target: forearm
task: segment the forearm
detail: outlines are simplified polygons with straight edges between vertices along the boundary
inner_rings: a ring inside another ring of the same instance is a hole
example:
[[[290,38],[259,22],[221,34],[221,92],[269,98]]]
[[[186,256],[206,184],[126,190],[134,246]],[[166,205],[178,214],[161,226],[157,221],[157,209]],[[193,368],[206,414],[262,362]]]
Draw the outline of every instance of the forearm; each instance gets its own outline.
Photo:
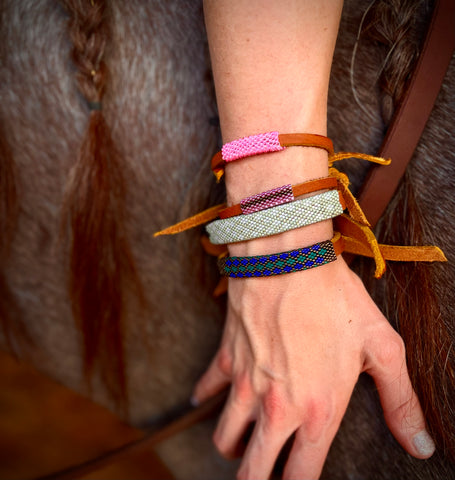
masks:
[[[319,478],[328,450],[343,417],[359,373],[365,370],[372,375],[377,385],[387,423],[398,441],[412,454],[426,459],[434,449],[425,428],[425,420],[407,373],[403,343],[368,295],[363,285],[340,257],[336,261],[305,271],[263,278],[229,278],[227,319],[221,345],[211,365],[196,387],[195,398],[201,402],[231,383],[232,387],[214,436],[216,447],[227,457],[233,456],[252,421],[255,425],[238,472],[238,479],[268,478],[284,444],[294,434],[295,439],[284,470],[284,478]],[[205,0],[205,13],[223,138],[224,142],[265,132],[326,134],[327,95],[329,75],[341,8],[341,0],[248,0]],[[284,150],[235,161],[226,166],[227,203],[237,203],[242,198],[288,183],[295,184],[328,175],[327,152],[317,148],[289,147]],[[275,253],[300,247],[327,239],[332,235],[332,221],[328,220],[268,237],[229,244],[230,255],[250,255]],[[418,448],[423,438],[424,448]]]
[[[326,134],[326,110],[329,75],[342,5],[340,0],[280,1],[206,0],[204,6],[223,140],[228,142],[244,136],[272,131],[283,133],[307,133]],[[294,184],[327,175],[327,151],[313,148],[290,147],[281,152],[261,155],[230,164],[226,170],[227,203],[236,203],[243,197],[288,183]],[[331,221],[282,235],[278,239],[273,237],[252,242],[247,245],[231,245],[231,252],[273,251],[277,246],[293,248],[301,246],[303,241],[321,240],[331,234]]]

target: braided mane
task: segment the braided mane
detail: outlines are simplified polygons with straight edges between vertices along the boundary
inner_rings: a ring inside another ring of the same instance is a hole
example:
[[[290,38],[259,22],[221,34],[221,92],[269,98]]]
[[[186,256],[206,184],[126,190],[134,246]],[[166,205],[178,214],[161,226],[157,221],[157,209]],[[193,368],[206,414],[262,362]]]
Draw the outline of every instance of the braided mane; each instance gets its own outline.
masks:
[[[142,288],[136,269],[127,234],[125,204],[126,188],[124,173],[125,164],[116,148],[102,111],[102,102],[108,79],[108,74],[105,59],[105,48],[109,33],[107,3],[103,0],[64,0],[64,4],[70,15],[69,32],[73,44],[72,59],[76,69],[76,77],[79,90],[90,109],[88,125],[76,162],[71,172],[66,191],[64,207],[64,222],[69,221],[71,229],[70,278],[70,294],[74,317],[83,335],[84,341],[84,360],[85,374],[89,377],[98,361],[105,384],[124,408],[127,404],[127,392],[122,337],[123,331],[122,326],[128,293],[134,292],[142,301]]]

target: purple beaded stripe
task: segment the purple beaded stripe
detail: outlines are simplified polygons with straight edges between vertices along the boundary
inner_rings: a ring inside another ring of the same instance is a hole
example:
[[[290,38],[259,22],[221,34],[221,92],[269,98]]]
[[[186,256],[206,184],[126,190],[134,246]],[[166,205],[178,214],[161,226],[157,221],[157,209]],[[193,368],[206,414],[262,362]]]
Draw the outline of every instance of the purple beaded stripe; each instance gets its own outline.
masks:
[[[266,191],[246,198],[240,201],[240,206],[243,214],[248,214],[267,209],[279,205],[291,202],[295,199],[292,189],[292,186],[289,184]]]
[[[250,156],[264,153],[275,152],[283,150],[285,147],[281,146],[279,139],[279,132],[269,132],[265,133],[259,134],[246,137],[224,144],[222,148],[222,158],[225,162],[229,162]]]

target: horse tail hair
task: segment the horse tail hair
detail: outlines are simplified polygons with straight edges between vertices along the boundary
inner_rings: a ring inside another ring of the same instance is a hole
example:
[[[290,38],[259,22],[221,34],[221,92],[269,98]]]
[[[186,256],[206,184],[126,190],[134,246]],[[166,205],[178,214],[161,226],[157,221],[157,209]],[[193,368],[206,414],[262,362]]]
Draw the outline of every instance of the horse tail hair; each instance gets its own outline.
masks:
[[[103,114],[102,103],[108,79],[108,73],[105,61],[105,48],[108,37],[108,12],[105,0],[62,0],[70,15],[69,26],[70,36],[73,44],[72,59],[75,66],[78,89],[87,103],[90,112],[87,129],[82,140],[78,158],[71,172],[65,194],[63,224],[64,231],[71,225],[70,278],[69,282],[70,296],[74,318],[83,335],[84,347],[84,369],[87,379],[91,378],[95,365],[100,368],[101,376],[108,390],[124,412],[128,405],[124,350],[122,340],[127,299],[127,293],[134,293],[139,300],[143,300],[142,288],[127,235],[125,203],[126,199],[125,163],[115,145],[108,125]]]
[[[427,420],[429,430],[441,452],[455,460],[455,368],[455,353],[453,347],[454,328],[441,312],[442,302],[446,301],[435,289],[435,279],[443,275],[447,265],[431,265],[416,263],[412,266],[391,263],[388,267],[385,290],[380,295],[384,297],[383,306],[389,319],[395,323],[406,345],[408,367],[413,385],[417,393]],[[368,25],[365,30],[373,40],[384,44],[386,55],[379,81],[384,94],[382,102],[384,120],[386,124],[391,120],[394,110],[402,98],[421,48],[422,34],[431,13],[432,2],[408,0],[382,0],[375,3],[369,14]],[[419,204],[410,174],[407,173],[378,227],[378,236],[381,242],[405,245],[419,245],[432,243],[430,232],[430,219],[425,217]]]

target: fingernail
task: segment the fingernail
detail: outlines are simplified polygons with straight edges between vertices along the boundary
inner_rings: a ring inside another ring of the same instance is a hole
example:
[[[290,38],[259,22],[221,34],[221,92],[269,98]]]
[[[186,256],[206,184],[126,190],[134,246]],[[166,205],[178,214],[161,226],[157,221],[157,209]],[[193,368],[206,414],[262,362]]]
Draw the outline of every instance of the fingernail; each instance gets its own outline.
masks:
[[[431,456],[434,452],[436,447],[433,440],[429,434],[426,430],[423,430],[414,436],[413,441],[415,447],[420,455]]]
[[[200,403],[196,397],[194,396],[193,395],[190,399],[190,403],[193,407],[197,407],[201,404]]]

